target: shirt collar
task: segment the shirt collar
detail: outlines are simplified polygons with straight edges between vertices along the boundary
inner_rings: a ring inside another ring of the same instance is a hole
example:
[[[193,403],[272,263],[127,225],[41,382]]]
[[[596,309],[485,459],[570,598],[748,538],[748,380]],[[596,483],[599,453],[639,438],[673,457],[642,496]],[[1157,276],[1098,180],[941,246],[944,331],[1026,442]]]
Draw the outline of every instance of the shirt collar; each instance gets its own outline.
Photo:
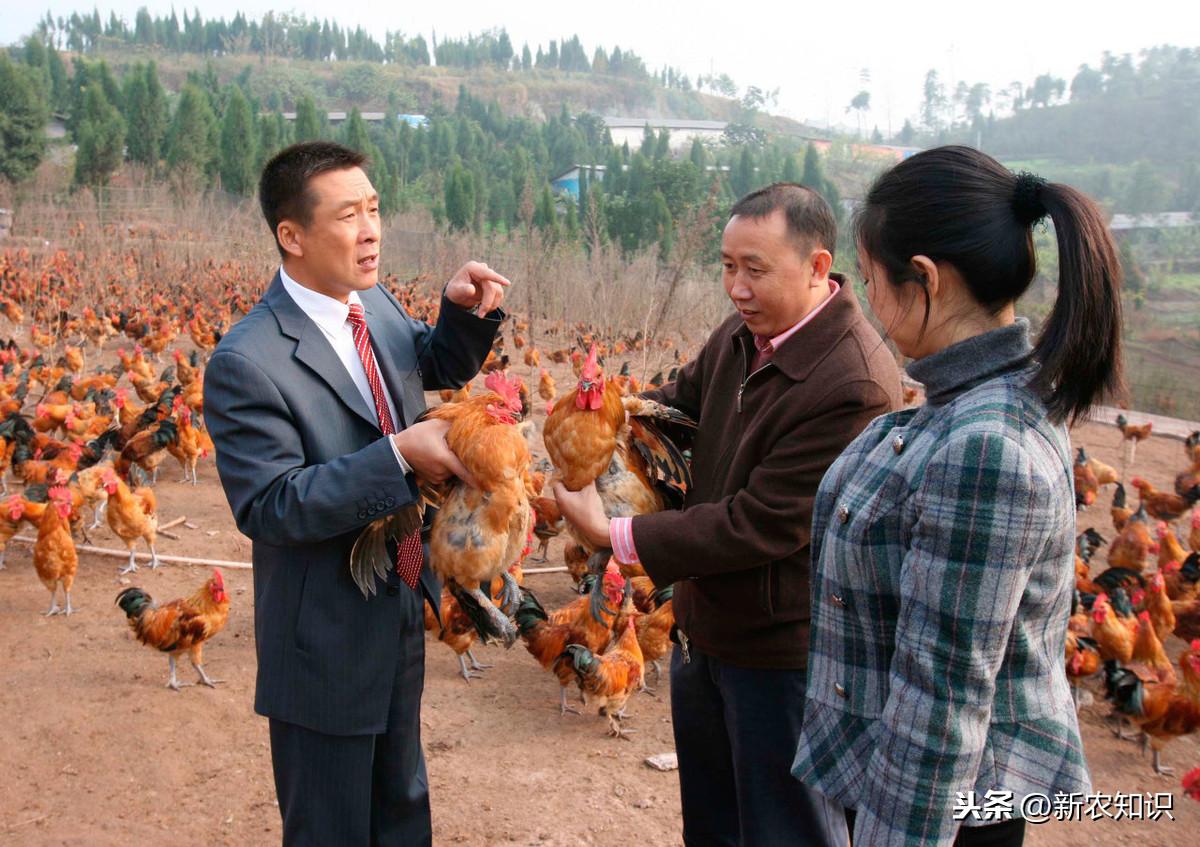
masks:
[[[910,363],[906,369],[910,377],[925,386],[927,402],[935,406],[946,404],[971,388],[1004,372],[1027,366],[1033,349],[1029,339],[1029,321],[1019,317],[1013,324],[977,335],[952,345],[938,352]]]
[[[830,302],[837,293],[840,287],[835,280],[829,279],[829,293],[826,298],[794,325],[773,337],[769,339],[756,335],[753,336],[754,345],[758,352],[768,355],[772,354],[799,330],[815,318],[820,311]]]
[[[281,265],[279,272],[281,281],[286,291],[306,315],[325,332],[331,335],[341,331],[347,321],[350,304],[362,304],[357,291],[350,291],[348,302],[344,304],[333,298],[307,288],[290,277]]]

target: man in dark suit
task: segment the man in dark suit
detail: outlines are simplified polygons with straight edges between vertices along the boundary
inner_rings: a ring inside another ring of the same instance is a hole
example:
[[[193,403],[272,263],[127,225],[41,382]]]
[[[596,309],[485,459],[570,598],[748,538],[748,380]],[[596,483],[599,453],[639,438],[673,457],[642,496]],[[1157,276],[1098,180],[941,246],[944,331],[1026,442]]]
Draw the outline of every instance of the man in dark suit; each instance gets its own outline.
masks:
[[[285,149],[266,165],[259,185],[262,209],[282,257],[281,268],[261,301],[222,339],[207,367],[204,411],[215,442],[219,475],[239,529],[253,540],[257,677],[255,711],[269,718],[272,759],[286,845],[417,845],[431,842],[428,790],[419,719],[424,661],[422,602],[428,597],[437,609],[441,591],[417,533],[397,545],[397,565],[379,592],[366,600],[350,578],[347,556],[362,527],[409,504],[417,497],[413,471],[432,481],[467,473],[446,444],[444,422],[412,422],[424,408],[423,389],[459,387],[478,373],[504,315],[498,308],[509,282],[481,263],[468,263],[446,284],[435,328],[413,319],[389,292],[377,285],[380,244],[379,200],[363,168],[365,157],[337,144],[311,141]]]

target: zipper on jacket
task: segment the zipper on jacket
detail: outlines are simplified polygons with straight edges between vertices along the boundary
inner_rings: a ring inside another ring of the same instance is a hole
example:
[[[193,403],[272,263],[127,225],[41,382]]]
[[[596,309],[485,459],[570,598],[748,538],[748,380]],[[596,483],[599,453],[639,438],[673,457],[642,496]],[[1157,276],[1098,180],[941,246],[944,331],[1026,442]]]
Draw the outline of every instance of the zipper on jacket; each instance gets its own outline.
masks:
[[[770,367],[772,363],[768,362],[763,366],[749,374],[741,381],[736,397],[736,410],[740,415],[743,409],[742,402],[743,393],[749,381],[755,376]],[[743,360],[744,372],[749,369],[749,362],[747,361],[745,347],[739,343],[739,348]]]
[[[684,664],[690,663],[690,656],[688,644],[689,639],[683,631],[677,628],[677,635],[682,656],[682,660]]]

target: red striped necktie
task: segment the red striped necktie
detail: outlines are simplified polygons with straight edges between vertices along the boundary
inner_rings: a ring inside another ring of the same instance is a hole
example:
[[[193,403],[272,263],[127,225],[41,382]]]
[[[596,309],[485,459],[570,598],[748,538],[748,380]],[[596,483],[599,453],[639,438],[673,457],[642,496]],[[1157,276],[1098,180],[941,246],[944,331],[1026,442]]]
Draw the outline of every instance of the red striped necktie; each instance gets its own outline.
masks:
[[[362,305],[350,303],[348,319],[352,327],[353,339],[371,390],[381,430],[385,436],[389,437],[396,432],[376,364]],[[421,570],[423,553],[419,530],[402,539],[397,552],[397,571],[403,581],[411,588],[416,588]]]

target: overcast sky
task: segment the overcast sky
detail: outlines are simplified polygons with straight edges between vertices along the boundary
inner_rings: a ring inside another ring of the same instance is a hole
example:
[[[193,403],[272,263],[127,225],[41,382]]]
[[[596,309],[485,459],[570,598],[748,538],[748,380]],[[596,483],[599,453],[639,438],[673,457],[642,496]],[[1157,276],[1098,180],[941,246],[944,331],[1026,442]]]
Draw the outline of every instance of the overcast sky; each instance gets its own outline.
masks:
[[[385,30],[456,36],[504,26],[518,49],[578,33],[589,55],[597,44],[634,49],[652,70],[670,64],[691,75],[727,72],[738,85],[780,90],[777,112],[820,125],[855,122],[845,111],[850,100],[862,87],[871,92],[872,112],[863,123],[886,132],[917,113],[925,71],[936,67],[949,92],[959,80],[988,83],[994,90],[1048,71],[1069,80],[1081,63],[1097,64],[1103,51],[1126,53],[1161,44],[1200,46],[1200,15],[1189,2],[1154,0],[1118,4],[1100,0],[1011,0],[1003,4],[940,0],[819,0],[815,2],[741,3],[694,0],[690,3],[614,0],[587,4],[528,0],[505,3],[477,0],[381,4],[363,0],[271,2],[267,0],[206,0],[200,6],[205,17],[231,17],[239,10],[256,19],[270,9],[338,20],[344,26],[361,25],[380,38]],[[93,2],[62,0],[49,5],[3,0],[0,43],[13,43],[29,33],[48,7],[57,16],[90,9]],[[167,13],[173,4],[162,0],[102,0],[96,3],[104,20],[112,9],[131,22],[138,7],[145,5],[155,14]],[[177,3],[179,15],[191,4]]]

